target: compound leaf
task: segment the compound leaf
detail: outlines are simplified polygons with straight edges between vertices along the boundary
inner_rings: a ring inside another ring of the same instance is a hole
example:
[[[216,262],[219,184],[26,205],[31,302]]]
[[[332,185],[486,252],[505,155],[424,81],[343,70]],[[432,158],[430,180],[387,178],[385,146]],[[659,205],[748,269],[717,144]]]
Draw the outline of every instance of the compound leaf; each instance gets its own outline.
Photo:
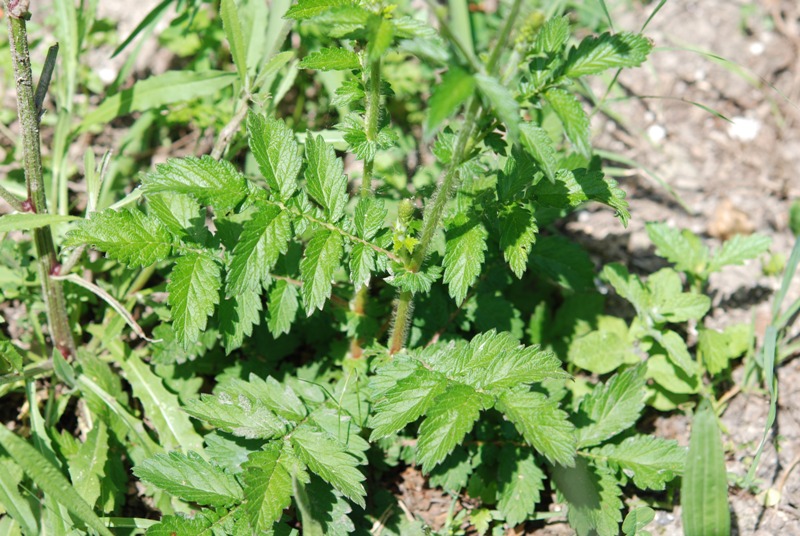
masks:
[[[704,246],[700,238],[689,230],[680,230],[662,222],[648,222],[646,226],[647,233],[650,239],[656,247],[656,254],[675,264],[675,269],[693,274],[702,273],[708,263],[709,253],[708,248]]]
[[[119,211],[110,209],[100,212],[94,213],[90,219],[82,221],[68,233],[64,245],[68,247],[83,245],[89,245],[107,254],[107,256],[130,266],[147,266],[168,257],[172,249],[173,239],[168,230],[158,219],[148,216],[136,209],[126,209]]]
[[[605,177],[602,172],[583,169],[568,170],[564,169],[558,171],[555,176],[555,181],[551,183],[542,182],[537,185],[535,192],[538,200],[544,204],[557,208],[570,207],[575,207],[587,201],[592,200],[600,202],[614,208],[618,217],[625,226],[630,218],[625,191],[618,187],[616,181]]]
[[[712,258],[709,264],[708,271],[709,273],[717,271],[723,267],[729,265],[737,265],[742,264],[747,260],[755,258],[768,250],[771,244],[771,238],[764,235],[754,234],[749,236],[741,235],[736,235],[724,243],[722,247]]]
[[[188,402],[185,408],[187,413],[216,427],[240,437],[251,439],[257,438],[264,439],[270,439],[286,433],[286,422],[275,415],[260,402],[255,402],[245,395],[240,394],[234,397],[224,391],[216,396],[204,394],[198,399],[193,399]]]
[[[179,258],[176,262],[170,275],[170,281],[166,287],[169,294],[168,300],[173,320],[173,328],[178,339],[186,351],[198,344],[200,334],[206,329],[208,317],[213,314],[215,305],[219,303],[221,280],[220,266],[216,261],[208,256],[197,253],[191,253]]]
[[[242,490],[234,476],[226,473],[220,468],[203,459],[195,452],[189,450],[188,454],[173,452],[167,454],[158,454],[135,466],[133,472],[137,477],[186,501],[211,506],[228,506],[243,499]]]
[[[369,425],[373,429],[370,437],[372,441],[388,436],[398,431],[424,414],[432,405],[437,397],[447,389],[447,382],[444,376],[436,372],[425,369],[417,364],[414,372],[394,382],[394,386],[386,391],[382,396],[375,401],[374,411]],[[380,369],[377,374],[389,376],[392,370]]]

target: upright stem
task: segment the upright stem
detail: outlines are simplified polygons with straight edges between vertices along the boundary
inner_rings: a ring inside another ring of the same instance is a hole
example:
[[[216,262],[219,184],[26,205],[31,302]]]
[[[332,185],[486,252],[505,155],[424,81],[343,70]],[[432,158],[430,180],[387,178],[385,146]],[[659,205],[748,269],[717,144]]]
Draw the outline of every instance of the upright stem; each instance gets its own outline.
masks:
[[[381,62],[380,58],[369,63],[369,78],[364,80],[367,93],[365,101],[365,134],[368,141],[373,142],[377,140],[379,130],[380,100]],[[361,189],[360,192],[362,196],[366,196],[370,195],[374,164],[374,157],[365,157]],[[364,75],[366,79],[367,73],[365,69]]]
[[[432,240],[442,221],[446,205],[459,183],[459,168],[466,157],[470,139],[477,124],[481,103],[479,98],[473,96],[468,104],[464,122],[456,140],[452,158],[430,204],[426,207],[419,242],[410,261],[405,268],[412,272],[419,271],[427,255]],[[390,355],[400,351],[405,344],[407,331],[413,311],[413,295],[407,291],[401,291],[395,303],[394,323],[390,337],[389,346]],[[490,75],[494,75],[497,69],[499,60],[517,20],[522,0],[515,0],[497,41],[489,56],[485,66],[486,72]],[[456,38],[455,44],[460,45]]]
[[[15,74],[18,110],[23,143],[23,160],[28,196],[25,206],[32,212],[43,214],[47,212],[47,208],[42,171],[39,130],[39,119],[35,101],[25,20],[26,13],[16,16],[20,2],[5,0],[10,40],[12,60]],[[39,271],[52,339],[54,344],[65,357],[74,356],[76,352],[75,343],[71,333],[62,284],[52,279],[50,275],[58,275],[60,269],[50,227],[43,227],[33,231]]]

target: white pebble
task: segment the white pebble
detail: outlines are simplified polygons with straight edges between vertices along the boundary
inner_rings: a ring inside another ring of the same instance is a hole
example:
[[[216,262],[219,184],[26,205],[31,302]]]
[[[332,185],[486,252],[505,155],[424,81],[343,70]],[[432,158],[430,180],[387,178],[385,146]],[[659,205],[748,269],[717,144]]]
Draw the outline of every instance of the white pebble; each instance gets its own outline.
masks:
[[[757,120],[739,116],[732,118],[732,124],[729,125],[728,130],[728,134],[731,138],[743,141],[751,141],[755,139],[761,128],[761,123]]]
[[[647,128],[647,135],[650,139],[652,141],[656,143],[663,141],[666,137],[667,132],[663,126],[655,124]]]
[[[753,55],[758,56],[764,53],[765,49],[765,45],[761,42],[754,42],[750,44],[749,48],[749,52]]]

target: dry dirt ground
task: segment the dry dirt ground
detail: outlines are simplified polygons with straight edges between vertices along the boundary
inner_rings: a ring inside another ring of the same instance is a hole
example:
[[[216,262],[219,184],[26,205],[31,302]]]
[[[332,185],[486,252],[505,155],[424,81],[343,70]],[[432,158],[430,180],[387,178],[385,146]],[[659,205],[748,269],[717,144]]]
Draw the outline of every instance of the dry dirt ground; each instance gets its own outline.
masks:
[[[632,214],[630,226],[624,230],[607,210],[586,209],[575,215],[564,228],[594,254],[598,263],[620,261],[645,274],[660,266],[644,230],[645,221],[666,221],[699,234],[712,248],[734,233],[764,232],[773,238],[772,251],[788,255],[794,242],[787,225],[790,203],[800,197],[800,4],[795,0],[669,0],[646,29],[657,47],[646,67],[623,73],[620,80],[629,98],[611,104],[620,123],[598,113],[593,124],[597,146],[635,161],[639,168],[629,170],[618,180],[628,193]],[[800,535],[800,467],[792,470],[800,459],[800,360],[794,358],[778,369],[780,393],[777,424],[771,431],[758,473],[760,490],[780,490],[778,503],[766,509],[753,492],[731,488],[730,501],[736,535]],[[754,319],[759,335],[765,330],[778,278],[765,276],[758,261],[729,269],[711,279],[715,308],[710,324],[716,327]],[[769,403],[763,392],[750,387],[732,397],[722,418],[728,450],[727,471],[738,478],[744,477],[762,434]],[[398,488],[408,515],[416,514],[441,527],[452,499],[427,487],[422,475],[412,469],[402,473]],[[120,21],[119,34],[125,36],[158,1],[146,0],[134,3],[107,0],[99,3],[101,16]],[[617,30],[638,30],[658,1],[607,0]],[[656,433],[687,444],[690,431],[687,418],[679,416],[655,420]],[[658,535],[681,535],[680,507],[660,512],[649,530]],[[572,534],[562,519],[557,519],[528,533],[542,535]],[[169,60],[154,54],[155,47],[141,54],[150,63],[139,67],[144,71],[162,71],[156,64]],[[103,53],[90,61],[96,70],[117,68]],[[731,123],[689,102],[697,102],[731,119]],[[800,296],[800,276],[794,282],[789,298]],[[702,52],[712,53],[731,61],[724,63]]]

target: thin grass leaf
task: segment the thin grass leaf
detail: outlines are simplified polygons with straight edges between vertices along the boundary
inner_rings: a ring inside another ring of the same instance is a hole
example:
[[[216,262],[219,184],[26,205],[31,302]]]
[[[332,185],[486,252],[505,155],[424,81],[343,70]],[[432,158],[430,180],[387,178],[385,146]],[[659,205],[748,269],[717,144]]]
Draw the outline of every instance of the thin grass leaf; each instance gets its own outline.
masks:
[[[235,0],[222,0],[220,4],[220,14],[223,24],[223,28],[230,47],[231,55],[239,76],[241,84],[246,85],[247,75],[247,70],[246,57],[247,51],[244,44],[244,39],[240,22],[238,7]]]

